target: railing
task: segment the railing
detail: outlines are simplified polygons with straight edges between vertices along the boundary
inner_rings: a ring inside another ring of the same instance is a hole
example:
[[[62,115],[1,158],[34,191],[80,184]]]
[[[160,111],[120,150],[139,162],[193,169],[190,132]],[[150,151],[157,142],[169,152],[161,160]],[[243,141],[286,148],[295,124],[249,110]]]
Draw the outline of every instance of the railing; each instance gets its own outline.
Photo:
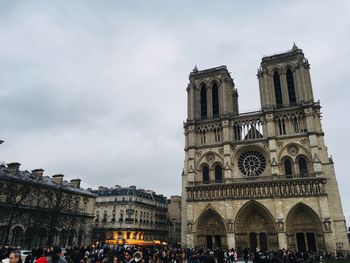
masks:
[[[211,180],[209,181],[204,181],[188,182],[188,186],[204,186],[225,184],[236,183],[245,183],[262,182],[266,182],[282,180],[286,180],[305,179],[318,177],[322,177],[321,174],[313,173],[306,173],[308,174],[303,174],[283,175],[261,176],[250,176],[224,179],[224,181]]]
[[[316,174],[308,174],[309,176],[305,177],[300,175],[292,177],[284,176],[271,176],[269,177],[265,176],[250,178],[236,178],[239,179],[231,183],[215,184],[193,184],[186,187],[187,193],[187,199],[191,201],[216,200],[227,199],[265,198],[276,197],[304,196],[325,195],[326,193],[325,189],[326,179],[323,177],[316,177]]]

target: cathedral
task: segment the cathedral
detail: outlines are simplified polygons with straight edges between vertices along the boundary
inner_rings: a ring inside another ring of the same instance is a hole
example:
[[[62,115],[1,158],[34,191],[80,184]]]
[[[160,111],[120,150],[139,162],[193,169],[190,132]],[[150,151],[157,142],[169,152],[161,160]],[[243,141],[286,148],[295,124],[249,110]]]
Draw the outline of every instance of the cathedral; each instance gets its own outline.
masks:
[[[294,44],[292,49],[285,52],[263,57],[257,73],[261,106],[261,111],[239,113],[238,100],[238,91],[225,65],[200,71],[195,67],[189,76],[189,83],[187,89],[187,119],[184,124],[185,138],[185,153],[184,170],[182,176],[182,218],[181,241],[183,246],[198,248],[224,248],[272,250],[282,248],[295,250],[312,251],[324,250],[331,251],[338,250],[349,251],[345,220],[332,159],[328,155],[321,123],[320,103],[314,100],[310,74],[310,65],[303,52]]]

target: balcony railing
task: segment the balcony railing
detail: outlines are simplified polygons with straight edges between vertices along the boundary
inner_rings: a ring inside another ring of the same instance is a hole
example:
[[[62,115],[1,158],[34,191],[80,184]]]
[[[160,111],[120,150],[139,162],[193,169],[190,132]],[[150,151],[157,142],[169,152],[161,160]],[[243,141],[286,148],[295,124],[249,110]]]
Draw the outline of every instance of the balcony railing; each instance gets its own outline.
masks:
[[[264,198],[277,197],[304,196],[326,195],[325,186],[327,180],[319,175],[317,176],[313,173],[306,176],[299,175],[291,176],[282,175],[239,178],[232,179],[232,182],[219,184],[204,184],[200,182],[190,184],[186,187],[187,193],[187,199],[190,201],[217,200],[228,199]]]
[[[233,178],[225,179],[222,181],[215,180],[205,181],[188,182],[188,186],[203,186],[218,185],[234,183],[244,183],[263,182],[267,182],[281,180],[286,180],[305,179],[318,177],[322,177],[322,175],[321,174],[313,173],[306,173],[308,174],[303,174],[283,175],[261,176],[250,176]]]

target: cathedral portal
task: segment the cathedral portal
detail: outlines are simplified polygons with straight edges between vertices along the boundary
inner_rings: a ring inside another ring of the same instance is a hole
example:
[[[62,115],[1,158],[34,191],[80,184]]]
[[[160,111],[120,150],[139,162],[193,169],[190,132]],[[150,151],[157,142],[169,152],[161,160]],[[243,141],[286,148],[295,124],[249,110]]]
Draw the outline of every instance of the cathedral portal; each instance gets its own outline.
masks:
[[[207,248],[211,249],[222,248],[227,248],[227,240],[226,229],[225,224],[221,216],[213,209],[209,208],[199,217],[197,225],[195,247],[200,248]]]
[[[264,251],[278,248],[278,239],[277,232],[273,217],[267,209],[262,205],[255,201],[250,201],[239,210],[236,220],[235,225],[236,247],[239,249],[249,248],[251,250],[258,248]]]
[[[292,208],[287,217],[287,221],[286,221],[288,241],[288,248],[300,250],[305,251],[312,251],[323,250],[325,249],[324,236],[321,222],[319,218],[315,212],[309,207],[301,203]]]

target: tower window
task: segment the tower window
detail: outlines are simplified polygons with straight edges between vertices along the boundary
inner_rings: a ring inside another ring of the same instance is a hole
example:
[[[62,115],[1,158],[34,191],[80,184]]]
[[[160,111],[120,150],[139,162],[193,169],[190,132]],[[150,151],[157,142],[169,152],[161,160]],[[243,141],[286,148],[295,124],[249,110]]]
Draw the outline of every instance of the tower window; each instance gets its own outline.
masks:
[[[291,177],[293,173],[292,172],[292,163],[290,159],[285,159],[284,164],[284,168],[285,174],[287,177]]]
[[[301,177],[306,177],[308,173],[307,163],[305,158],[304,157],[300,157],[298,162],[299,166],[299,172]]]
[[[278,121],[279,134],[281,135],[285,135],[286,133],[285,120],[283,119],[278,119],[277,123]]]
[[[215,142],[220,142],[221,140],[221,134],[220,136],[221,131],[220,128],[215,128],[214,131],[214,136]]]
[[[218,92],[218,88],[216,83],[214,83],[212,89],[212,103],[213,113],[213,117],[215,117],[219,116],[219,103]]]
[[[203,183],[209,183],[209,170],[208,166],[203,166],[202,173],[203,179]]]
[[[215,182],[217,183],[221,183],[222,181],[222,168],[219,164],[215,166]]]
[[[283,105],[282,96],[280,80],[279,74],[276,71],[274,74],[274,87],[275,93],[276,105],[277,107],[281,107]]]
[[[201,117],[202,119],[206,119],[207,117],[207,91],[205,86],[204,83],[201,87],[200,94]]]
[[[296,103],[296,97],[294,83],[293,75],[290,69],[288,69],[287,72],[286,76],[287,78],[287,83],[289,99],[290,105],[295,105]]]

